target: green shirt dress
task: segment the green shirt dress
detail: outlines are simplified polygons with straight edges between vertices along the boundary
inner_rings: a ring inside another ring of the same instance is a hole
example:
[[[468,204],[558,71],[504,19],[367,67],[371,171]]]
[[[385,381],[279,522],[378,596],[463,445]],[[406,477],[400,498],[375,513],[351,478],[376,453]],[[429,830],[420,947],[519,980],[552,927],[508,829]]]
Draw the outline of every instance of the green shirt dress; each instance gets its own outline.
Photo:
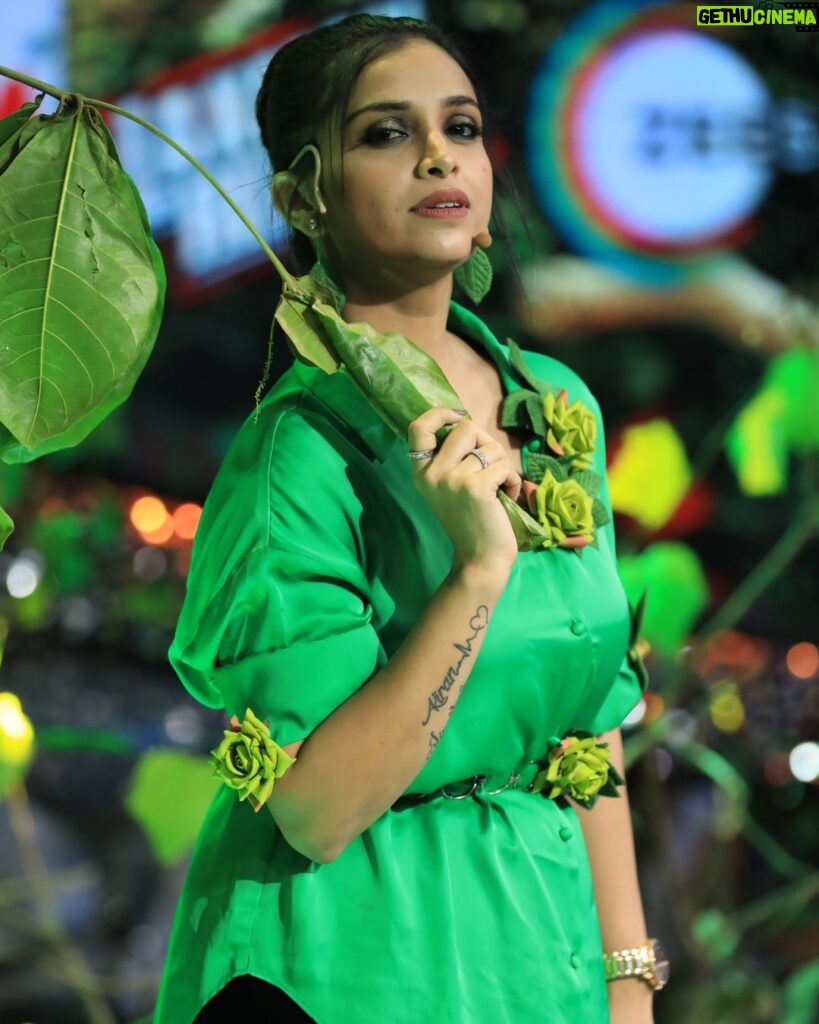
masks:
[[[598,529],[599,546],[578,553],[558,547],[520,554],[487,630],[481,652],[438,746],[405,795],[329,864],[315,864],[289,846],[266,811],[256,814],[225,786],[216,794],[199,837],[180,898],[154,1024],[186,1024],[233,977],[249,973],[278,986],[320,1024],[602,1024],[609,1020],[598,922],[586,849],[575,809],[523,789],[555,738],[574,728],[600,732],[617,727],[640,699],[640,686],[625,658],[629,629],[628,605],[616,571],[613,529]],[[379,419],[342,371],[332,376],[297,362],[265,398],[257,424],[248,419],[232,445],[206,503],[194,547],[188,592],[169,657],[186,687],[201,703],[242,717],[250,706],[282,745],[304,738],[390,659],[451,568],[452,544],[413,486],[407,448]],[[478,318],[453,303],[449,327],[496,363],[507,391],[515,387],[506,349]],[[585,384],[568,367],[542,354],[524,353],[532,373],[600,412]],[[605,472],[601,423],[594,470]]]

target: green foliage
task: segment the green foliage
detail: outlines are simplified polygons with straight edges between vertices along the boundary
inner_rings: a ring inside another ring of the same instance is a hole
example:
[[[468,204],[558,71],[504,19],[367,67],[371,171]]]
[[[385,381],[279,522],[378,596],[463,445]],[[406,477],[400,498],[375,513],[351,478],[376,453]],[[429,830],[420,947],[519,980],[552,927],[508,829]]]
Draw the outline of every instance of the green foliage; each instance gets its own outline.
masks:
[[[129,813],[141,825],[151,842],[160,864],[170,865],[176,862],[191,849],[207,809],[218,788],[207,759],[172,750],[156,749],[146,752],[137,764],[125,801]]]
[[[13,531],[14,527],[13,521],[1,506],[0,509],[0,549],[1,551],[6,541]]]
[[[764,381],[758,392],[742,409],[728,435],[727,450],[743,490],[750,495],[758,496],[780,493],[786,488],[789,458],[792,453],[805,454],[819,450],[819,419],[816,414],[814,395],[819,374],[819,353],[797,348],[772,360],[766,369]]]
[[[98,112],[76,99],[64,101],[54,116],[32,115],[33,104],[0,122],[0,215],[0,425],[0,453],[6,462],[25,461],[78,443],[116,407],[128,397],[150,353],[159,328],[165,292],[165,272],[140,197],[120,165],[112,139]]]
[[[788,980],[784,987],[784,1003],[782,1024],[810,1024],[816,1020],[819,1015],[819,960],[815,960],[795,972]]]
[[[647,590],[652,595],[645,614],[644,631],[647,640],[662,653],[674,657],[709,601],[709,589],[704,571],[697,556],[692,549],[679,542],[657,542],[635,556],[620,556],[619,569],[628,598],[634,603]]]

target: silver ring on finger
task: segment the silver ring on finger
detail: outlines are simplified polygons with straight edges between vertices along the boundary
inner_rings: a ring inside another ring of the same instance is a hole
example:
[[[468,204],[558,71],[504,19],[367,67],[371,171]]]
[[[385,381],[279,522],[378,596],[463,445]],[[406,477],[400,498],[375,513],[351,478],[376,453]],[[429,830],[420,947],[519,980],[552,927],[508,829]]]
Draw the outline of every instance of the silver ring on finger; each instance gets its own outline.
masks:
[[[475,447],[477,448],[470,449],[467,455],[474,455],[480,462],[483,469],[488,468],[490,464],[489,460],[485,454],[480,450],[482,449]]]
[[[432,458],[436,451],[435,447],[430,449],[418,450],[411,450],[406,453],[408,457],[413,460],[423,460]]]

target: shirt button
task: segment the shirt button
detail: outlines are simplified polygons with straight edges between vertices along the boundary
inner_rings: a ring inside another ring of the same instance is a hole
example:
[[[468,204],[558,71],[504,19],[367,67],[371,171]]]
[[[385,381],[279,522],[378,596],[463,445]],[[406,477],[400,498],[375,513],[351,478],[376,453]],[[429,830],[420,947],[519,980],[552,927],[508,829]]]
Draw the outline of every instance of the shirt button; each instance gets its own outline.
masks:
[[[571,621],[570,628],[571,632],[576,636],[581,636],[585,634],[587,630],[585,623],[579,619],[574,619]]]
[[[564,825],[560,827],[559,832],[559,836],[565,843],[573,837],[573,830],[569,827]]]
[[[578,970],[581,965],[581,958],[576,952],[572,952],[570,959],[571,966]]]

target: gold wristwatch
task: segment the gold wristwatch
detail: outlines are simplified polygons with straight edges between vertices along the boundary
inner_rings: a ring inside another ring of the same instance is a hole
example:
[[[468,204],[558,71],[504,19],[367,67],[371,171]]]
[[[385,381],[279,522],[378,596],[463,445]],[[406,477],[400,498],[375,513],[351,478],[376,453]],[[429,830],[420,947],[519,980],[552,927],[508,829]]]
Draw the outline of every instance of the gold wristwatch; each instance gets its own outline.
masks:
[[[670,964],[662,946],[657,939],[650,938],[643,944],[637,947],[603,954],[605,974],[607,982],[624,978],[637,977],[645,981],[656,991],[662,989],[668,981],[670,970]]]

